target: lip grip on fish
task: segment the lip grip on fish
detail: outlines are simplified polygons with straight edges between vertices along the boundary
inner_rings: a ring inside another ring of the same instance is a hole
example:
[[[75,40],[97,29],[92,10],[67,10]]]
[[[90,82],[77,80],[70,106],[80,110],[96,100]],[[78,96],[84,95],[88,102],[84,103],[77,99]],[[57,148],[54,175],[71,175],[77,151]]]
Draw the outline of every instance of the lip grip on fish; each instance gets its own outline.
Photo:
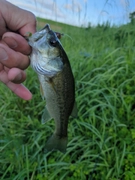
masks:
[[[30,32],[26,32],[24,37],[26,40],[30,39],[28,38],[32,36],[32,33]],[[61,37],[64,36],[64,34],[59,32],[54,32],[58,38],[59,39],[63,38]]]

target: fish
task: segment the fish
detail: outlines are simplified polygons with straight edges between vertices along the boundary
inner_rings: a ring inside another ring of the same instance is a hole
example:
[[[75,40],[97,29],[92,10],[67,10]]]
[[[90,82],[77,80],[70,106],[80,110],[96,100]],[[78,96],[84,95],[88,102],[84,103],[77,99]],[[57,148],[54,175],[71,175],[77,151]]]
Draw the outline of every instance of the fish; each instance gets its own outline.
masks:
[[[43,114],[42,119],[45,123],[50,120],[54,118],[55,125],[55,129],[52,135],[46,143],[45,148],[45,152],[53,151],[54,150],[58,150],[64,153],[66,152],[67,145],[68,141],[68,121],[71,114],[76,114],[74,109],[76,109],[75,96],[75,82],[73,74],[69,60],[67,55],[61,43],[57,32],[56,34],[50,27],[47,23],[41,30],[36,32],[37,33],[31,34],[28,38],[28,43],[32,48],[32,52],[30,56],[30,62],[32,67],[37,74],[39,79],[40,85],[40,89],[42,98],[45,99],[46,103],[45,109]]]

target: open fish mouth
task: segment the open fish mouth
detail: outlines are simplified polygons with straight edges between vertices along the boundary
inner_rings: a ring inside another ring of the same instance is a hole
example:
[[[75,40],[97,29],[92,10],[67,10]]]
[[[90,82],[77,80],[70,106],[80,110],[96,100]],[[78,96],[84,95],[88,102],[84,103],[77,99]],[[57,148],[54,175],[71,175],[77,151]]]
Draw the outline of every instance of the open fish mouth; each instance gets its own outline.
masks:
[[[47,24],[38,32],[45,30],[49,32],[51,30],[49,24]]]
[[[37,32],[37,36],[34,37],[34,40],[35,42],[41,39],[45,34],[45,33],[49,33],[49,31],[51,31],[50,27],[47,23],[41,30]]]
[[[37,41],[43,37],[45,33],[49,33],[47,32],[51,31],[51,29],[49,25],[50,24],[46,24],[41,30],[37,32],[37,37],[36,35],[33,39],[35,41]],[[32,39],[30,37],[32,36],[32,33],[31,32],[27,32],[24,37],[29,43],[32,47],[32,43],[28,40]],[[63,33],[55,32],[54,32],[59,40],[60,38],[61,40],[61,36],[65,35]]]
[[[25,37],[25,38],[28,42],[31,47],[33,47],[33,44],[39,40],[44,36],[45,36],[46,33],[50,33],[48,32],[51,31],[49,24],[46,24],[41,30],[33,34],[31,32],[27,32],[24,37]]]

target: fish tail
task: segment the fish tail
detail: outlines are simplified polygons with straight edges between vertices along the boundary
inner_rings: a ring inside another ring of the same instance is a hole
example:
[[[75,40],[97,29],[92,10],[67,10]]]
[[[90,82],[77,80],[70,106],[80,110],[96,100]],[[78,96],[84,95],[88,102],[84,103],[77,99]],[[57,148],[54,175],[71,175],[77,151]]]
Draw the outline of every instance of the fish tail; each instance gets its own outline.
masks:
[[[67,142],[67,137],[59,137],[58,135],[54,134],[48,139],[48,140],[45,146],[45,152],[51,151],[54,150],[58,150],[64,153],[66,152]]]

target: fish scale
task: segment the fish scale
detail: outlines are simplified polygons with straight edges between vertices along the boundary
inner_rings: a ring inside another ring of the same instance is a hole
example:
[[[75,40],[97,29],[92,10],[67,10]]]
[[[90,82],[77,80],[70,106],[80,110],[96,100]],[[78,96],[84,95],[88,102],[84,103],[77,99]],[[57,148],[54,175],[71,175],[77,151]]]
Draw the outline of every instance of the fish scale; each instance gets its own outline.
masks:
[[[75,88],[74,79],[70,63],[66,54],[56,34],[50,28],[47,24],[43,29],[30,36],[28,40],[29,43],[32,48],[32,52],[30,57],[31,65],[38,75],[41,87],[41,92],[42,96],[46,101],[46,107],[42,119],[46,122],[49,120],[54,119],[55,123],[55,129],[53,134],[48,140],[45,146],[45,150],[46,152],[54,150],[58,150],[65,153],[66,149],[68,140],[67,134],[68,124],[68,120],[70,115],[74,108],[75,100]]]

